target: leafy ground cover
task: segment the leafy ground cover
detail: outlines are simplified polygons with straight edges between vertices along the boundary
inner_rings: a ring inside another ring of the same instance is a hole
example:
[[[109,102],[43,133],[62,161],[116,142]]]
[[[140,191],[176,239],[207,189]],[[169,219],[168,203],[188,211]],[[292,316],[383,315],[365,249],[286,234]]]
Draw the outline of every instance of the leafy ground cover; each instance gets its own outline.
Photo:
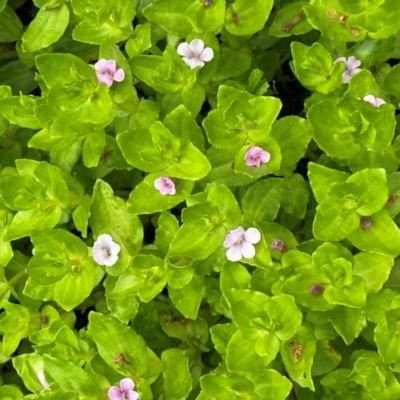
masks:
[[[400,398],[400,216],[400,142],[397,125],[400,94],[400,0],[45,0],[0,0],[0,399],[71,400],[232,400],[395,400]]]

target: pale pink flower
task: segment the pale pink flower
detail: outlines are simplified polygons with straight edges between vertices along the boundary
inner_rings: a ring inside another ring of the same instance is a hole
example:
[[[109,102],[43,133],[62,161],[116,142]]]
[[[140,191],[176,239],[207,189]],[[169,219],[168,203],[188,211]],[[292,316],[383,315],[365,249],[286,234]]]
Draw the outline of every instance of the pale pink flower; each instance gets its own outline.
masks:
[[[37,372],[37,376],[42,386],[45,390],[51,390],[50,386],[46,379],[42,370],[40,370]]]
[[[159,190],[162,195],[172,195],[176,194],[176,190],[174,181],[171,179],[167,177],[160,177],[154,181],[154,184],[155,188]]]
[[[265,151],[262,148],[255,146],[249,149],[246,153],[244,158],[247,166],[251,166],[260,167],[261,163],[267,163],[269,162],[271,157],[269,152]]]
[[[345,71],[342,76],[342,80],[344,84],[350,83],[349,82],[352,76],[360,72],[361,70],[362,69],[358,68],[361,64],[361,61],[360,61],[353,56],[351,56],[347,59],[346,57],[342,57],[338,58],[335,62],[344,62],[346,70]]]
[[[228,249],[226,253],[228,260],[235,262],[240,260],[243,257],[247,259],[253,258],[255,254],[255,247],[252,245],[258,243],[261,239],[261,235],[257,228],[250,228],[245,231],[243,227],[239,226],[238,228],[230,231],[227,235],[223,244],[224,247]]]
[[[111,60],[101,59],[95,65],[96,72],[97,78],[99,83],[106,83],[107,87],[111,87],[114,81],[119,82],[123,81],[125,77],[125,72],[122,68],[117,69],[115,60]]]
[[[374,106],[376,107],[380,107],[382,105],[387,103],[383,100],[384,99],[376,98],[372,95],[368,95],[364,97],[363,100],[370,103]]]
[[[114,242],[112,237],[108,234],[101,234],[97,239],[94,244],[93,249],[93,258],[96,262],[96,263],[100,265],[109,267],[114,265],[118,260],[118,254],[121,249],[120,245]]]
[[[212,49],[208,47],[203,47],[205,46],[204,42],[200,39],[193,39],[190,44],[186,43],[182,43],[178,46],[177,50],[178,54],[182,56],[185,63],[192,69],[199,67],[204,67],[205,63],[210,61],[214,58],[214,53]]]
[[[120,381],[120,383],[119,387],[115,386],[113,386],[109,389],[108,394],[109,400],[137,400],[139,396],[139,393],[133,390],[135,386],[135,385],[132,379],[128,378],[125,378]]]

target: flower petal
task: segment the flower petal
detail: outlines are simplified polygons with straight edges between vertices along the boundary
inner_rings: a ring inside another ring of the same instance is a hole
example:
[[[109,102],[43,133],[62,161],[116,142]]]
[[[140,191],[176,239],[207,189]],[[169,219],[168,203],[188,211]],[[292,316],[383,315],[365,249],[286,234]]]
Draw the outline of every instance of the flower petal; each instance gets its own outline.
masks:
[[[342,74],[342,81],[344,84],[348,84],[351,78],[350,72],[346,71]]]
[[[154,181],[154,185],[156,189],[160,190],[165,187],[164,179],[165,178],[161,177],[159,178]]]
[[[227,235],[223,244],[224,247],[227,248],[231,247],[237,243],[240,239],[242,239],[245,232],[243,227],[240,226],[240,227],[230,231]]]
[[[243,257],[247,259],[253,258],[255,255],[255,248],[251,243],[244,241],[241,244],[241,252]]]
[[[247,151],[246,156],[247,157],[253,157],[260,154],[263,150],[263,149],[257,146],[253,146]]]
[[[190,45],[189,44],[184,42],[184,43],[179,44],[178,48],[177,49],[178,54],[185,57],[191,58],[192,54],[192,53],[190,49]]]
[[[259,243],[261,239],[261,235],[258,229],[252,227],[252,228],[247,229],[247,230],[244,235],[245,241],[254,244]]]
[[[120,253],[121,248],[122,247],[118,244],[114,242],[112,242],[109,246],[109,248],[111,255],[118,255],[119,251]]]
[[[118,256],[116,255],[109,255],[111,256],[104,257],[104,262],[105,263],[101,264],[107,267],[110,267],[114,265],[118,260]]]
[[[135,391],[131,390],[127,395],[127,399],[130,400],[137,400],[139,396],[139,393]]]
[[[183,60],[191,69],[193,69],[197,67],[202,67],[204,66],[204,62],[200,60],[198,60],[194,58],[190,58],[184,57]]]
[[[104,254],[93,254],[93,258],[96,263],[101,266],[104,266],[106,261],[106,258]]]
[[[108,60],[106,66],[107,71],[112,75],[116,72],[116,61],[114,60]]]
[[[106,87],[111,87],[113,83],[113,79],[109,76],[105,74],[101,73],[97,73],[97,78],[99,83],[104,83],[108,86]]]
[[[201,52],[200,56],[200,60],[207,62],[211,61],[214,57],[214,53],[212,48],[208,47],[207,47]]]
[[[113,76],[113,80],[118,82],[122,82],[125,78],[125,73],[123,69],[119,68],[120,69],[117,69]]]
[[[353,70],[360,66],[361,65],[361,61],[360,61],[353,56],[350,56],[347,61],[346,65],[348,70]]]
[[[112,242],[113,244],[113,239],[111,235],[107,234],[102,234],[98,236],[95,242],[95,246],[97,244],[101,246],[109,246]]]
[[[109,389],[108,394],[109,400],[123,400],[123,394],[120,389],[119,387],[114,386]]]
[[[128,378],[125,378],[120,381],[120,386],[121,390],[127,393],[132,390],[134,389],[135,385],[132,379]]]
[[[108,60],[104,59],[100,59],[94,66],[96,70],[101,72],[106,70],[107,68],[107,66]]]
[[[200,58],[200,54],[201,54],[204,48],[204,44],[203,40],[199,39],[194,39],[190,44],[190,49],[193,55],[198,59]]]
[[[384,99],[377,98],[376,101],[376,106],[379,107],[384,104],[386,104],[386,101],[382,100]]]
[[[361,69],[357,68],[354,69],[353,69],[349,72],[350,74],[350,76],[356,75],[357,73],[361,72]]]
[[[228,259],[229,260],[233,262],[239,261],[242,257],[242,255],[241,246],[235,244],[227,250],[226,255]]]
[[[336,59],[334,63],[341,62],[347,63],[347,61],[346,57],[338,57],[340,58]]]
[[[44,389],[49,390],[51,390],[50,386],[46,379],[44,374],[43,371],[39,370],[37,373],[37,376],[40,382]]]
[[[264,150],[261,154],[261,162],[264,163],[268,163],[270,160],[271,156],[269,152],[265,151]]]
[[[376,101],[375,97],[372,95],[368,95],[364,97],[363,100],[372,104],[373,105],[375,105]]]

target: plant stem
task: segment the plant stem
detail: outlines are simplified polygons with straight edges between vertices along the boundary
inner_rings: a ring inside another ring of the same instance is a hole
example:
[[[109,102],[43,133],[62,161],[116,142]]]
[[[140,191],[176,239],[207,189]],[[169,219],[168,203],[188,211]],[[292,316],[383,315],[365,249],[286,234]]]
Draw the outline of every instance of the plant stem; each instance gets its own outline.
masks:
[[[19,272],[10,279],[5,286],[3,286],[0,290],[0,301],[1,301],[5,294],[15,286],[26,274],[25,269]]]

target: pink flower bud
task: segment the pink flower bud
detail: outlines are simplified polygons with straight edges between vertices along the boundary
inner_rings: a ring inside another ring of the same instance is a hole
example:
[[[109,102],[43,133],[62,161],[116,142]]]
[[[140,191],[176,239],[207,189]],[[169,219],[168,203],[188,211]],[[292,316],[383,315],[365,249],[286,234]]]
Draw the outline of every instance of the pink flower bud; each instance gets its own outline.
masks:
[[[365,217],[362,217],[361,220],[361,225],[363,229],[367,229],[371,228],[372,224],[372,222],[369,218]]]
[[[282,253],[286,251],[287,250],[285,244],[283,240],[279,239],[276,239],[272,242],[271,247],[272,249],[280,251]]]
[[[324,290],[323,286],[319,285],[312,285],[310,289],[310,293],[314,294],[315,295],[321,295],[324,291]]]

